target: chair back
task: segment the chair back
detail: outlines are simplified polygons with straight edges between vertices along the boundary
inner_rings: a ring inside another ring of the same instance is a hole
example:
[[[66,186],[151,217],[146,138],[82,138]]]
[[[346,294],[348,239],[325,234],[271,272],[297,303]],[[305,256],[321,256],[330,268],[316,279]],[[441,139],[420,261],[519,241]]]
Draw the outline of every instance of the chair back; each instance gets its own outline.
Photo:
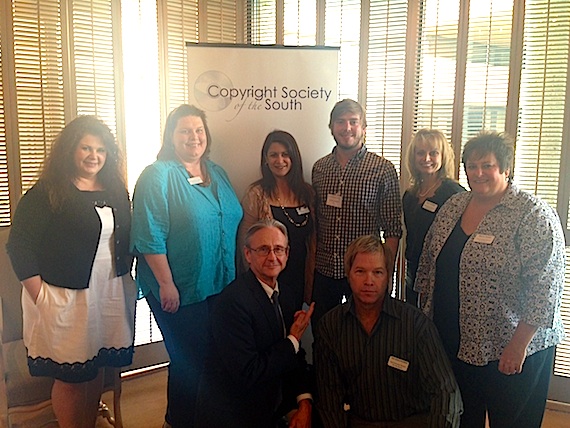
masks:
[[[6,245],[11,227],[0,227],[0,296],[3,302],[3,312],[4,328],[2,334],[2,342],[9,342],[15,340],[22,339],[22,318],[21,297],[22,287],[12,268],[9,258],[6,251]]]
[[[27,365],[27,354],[22,337],[22,313],[21,300],[22,286],[13,271],[6,249],[6,245],[10,228],[4,226],[0,231],[0,331],[1,335],[0,352],[0,427],[38,427],[57,426],[50,402],[53,379],[44,377],[31,377]]]

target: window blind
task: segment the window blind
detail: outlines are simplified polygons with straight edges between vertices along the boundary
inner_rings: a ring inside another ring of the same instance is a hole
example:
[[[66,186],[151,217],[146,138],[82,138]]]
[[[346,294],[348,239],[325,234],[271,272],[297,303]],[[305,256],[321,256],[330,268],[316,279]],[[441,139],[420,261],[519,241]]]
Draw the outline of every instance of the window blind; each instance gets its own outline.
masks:
[[[115,69],[120,67],[119,59],[115,58],[114,39],[114,29],[112,11],[112,0],[72,0],[72,20],[71,25],[73,48],[73,58],[76,105],[77,115],[89,114],[98,116],[102,120],[110,127],[115,136],[117,135],[115,83]]]
[[[3,64],[4,58],[2,54],[2,35],[0,31],[0,226],[8,226],[10,223],[10,198],[8,176],[8,163],[7,152],[6,129],[6,115],[3,107],[5,103],[3,77]]]
[[[211,0],[206,2],[207,18],[207,41],[210,43],[236,43],[237,37],[237,3],[232,0]]]
[[[316,43],[316,15],[317,11],[316,0],[285,0],[284,5],[284,44],[291,46],[314,46]]]
[[[564,101],[568,79],[567,73],[568,69],[570,38],[570,8],[566,2],[544,1],[527,1],[525,12],[523,62],[519,103],[519,124],[515,165],[515,177],[520,187],[548,201],[552,206],[556,206],[558,193],[562,137],[565,105]]]
[[[368,127],[366,133],[366,142],[368,149],[390,160],[398,171],[400,168],[401,148],[403,113],[403,103],[405,68],[405,60],[407,25],[407,11],[408,5],[406,0],[384,0],[370,3],[367,66],[366,106]]]
[[[276,24],[276,4],[275,0],[254,0],[252,1],[248,2],[247,10],[248,34],[247,39],[249,44],[273,44],[277,43]]]
[[[476,2],[470,2],[468,42],[467,51],[465,85],[463,96],[463,113],[461,147],[472,137],[483,129],[501,131],[505,129],[506,108],[509,85],[509,65],[513,4],[513,0],[481,0]],[[463,168],[459,168],[460,180],[464,186],[468,186]]]
[[[339,61],[339,83],[338,92],[339,100],[346,98],[350,98],[358,101],[359,87],[360,36],[361,16],[360,0],[332,0],[326,2],[325,17],[325,46],[340,46]]]
[[[65,124],[63,76],[63,49],[61,11],[60,1],[55,0],[12,1],[12,13],[14,46],[15,88],[18,120],[19,140],[20,173],[23,193],[36,181],[42,163],[52,141]]]
[[[523,189],[540,197],[556,208],[560,183],[564,178],[560,176],[562,157],[562,146],[564,127],[564,115],[570,101],[566,97],[569,80],[568,72],[570,37],[570,4],[562,0],[527,0],[525,4],[522,68],[519,99],[518,129],[516,145],[514,178],[517,184]],[[557,347],[554,374],[558,376],[570,377],[570,341],[566,340]],[[567,262],[565,274],[565,290],[562,303],[562,317],[567,330],[570,322],[570,269]],[[566,247],[567,259],[570,255],[570,247]],[[564,206],[559,209],[569,209]],[[569,225],[563,225],[567,230]]]
[[[455,95],[456,65],[459,17],[459,2],[452,0],[440,0],[438,1],[426,1],[421,4],[417,47],[417,56],[418,60],[415,77],[414,133],[423,128],[438,129],[444,133],[451,142],[451,136],[453,113],[453,106]],[[403,136],[407,139],[412,136]]]
[[[162,6],[159,10],[159,59],[161,63],[161,87],[166,99],[162,114],[163,119],[171,110],[188,101],[188,94],[186,48],[186,42],[199,42],[198,25],[198,0],[169,0],[160,2]]]

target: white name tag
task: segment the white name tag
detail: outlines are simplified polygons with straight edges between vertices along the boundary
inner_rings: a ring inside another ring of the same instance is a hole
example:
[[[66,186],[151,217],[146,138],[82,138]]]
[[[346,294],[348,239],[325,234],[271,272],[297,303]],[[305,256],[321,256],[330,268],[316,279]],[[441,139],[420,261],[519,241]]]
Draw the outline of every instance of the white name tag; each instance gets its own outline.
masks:
[[[422,208],[428,211],[433,213],[434,212],[437,210],[438,206],[437,204],[431,201],[427,200],[423,203]]]
[[[409,362],[405,360],[398,358],[394,356],[390,356],[388,363],[388,366],[404,372],[408,370],[409,366]]]
[[[335,207],[340,208],[342,207],[342,196],[338,194],[328,194],[327,196],[326,205]]]
[[[490,244],[494,241],[495,237],[496,236],[484,234],[477,234],[474,238],[474,242],[479,243],[486,244]]]
[[[298,214],[298,215],[302,215],[310,213],[310,209],[306,206],[301,206],[303,207],[298,207],[296,210]]]
[[[192,177],[188,178],[188,180],[189,184],[194,185],[198,185],[203,183],[203,181],[201,177],[199,176],[194,176],[196,177]]]

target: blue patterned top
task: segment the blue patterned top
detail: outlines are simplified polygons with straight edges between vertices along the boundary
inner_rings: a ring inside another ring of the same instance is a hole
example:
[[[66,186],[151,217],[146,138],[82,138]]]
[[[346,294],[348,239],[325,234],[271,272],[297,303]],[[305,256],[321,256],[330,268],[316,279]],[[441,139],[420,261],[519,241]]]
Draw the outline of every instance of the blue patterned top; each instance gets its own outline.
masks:
[[[555,210],[545,202],[511,184],[499,203],[485,215],[476,230],[468,239],[460,257],[459,276],[459,303],[460,343],[457,357],[470,364],[482,366],[491,361],[498,361],[504,349],[511,339],[518,324],[522,322],[538,327],[537,331],[527,349],[528,355],[560,343],[564,336],[560,310],[564,281],[565,257],[565,241],[559,218]],[[422,293],[422,309],[428,316],[433,317],[433,296],[436,273],[436,261],[441,250],[466,208],[471,198],[471,192],[464,192],[451,197],[440,210],[427,234],[417,273],[415,289]]]

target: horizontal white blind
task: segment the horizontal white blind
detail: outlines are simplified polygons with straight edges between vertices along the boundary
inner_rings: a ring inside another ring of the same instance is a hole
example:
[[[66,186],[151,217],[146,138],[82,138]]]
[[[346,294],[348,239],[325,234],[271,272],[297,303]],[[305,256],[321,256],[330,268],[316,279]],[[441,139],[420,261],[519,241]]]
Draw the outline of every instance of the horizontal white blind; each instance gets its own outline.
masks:
[[[361,24],[361,9],[359,0],[331,0],[326,2],[325,17],[325,46],[331,46],[340,47],[339,60],[339,82],[338,93],[339,99],[350,98],[358,101],[359,83],[360,32]]]
[[[236,43],[237,37],[237,3],[233,0],[208,0],[206,3],[207,17],[207,42],[212,43]]]
[[[400,169],[403,95],[404,91],[405,63],[406,32],[407,28],[407,0],[384,0],[370,3],[370,8],[367,65],[367,98],[366,102],[367,120],[366,142],[368,149],[390,160],[398,170]]]
[[[522,188],[544,199],[555,207],[557,202],[563,125],[565,106],[564,101],[568,78],[567,74],[569,57],[570,35],[570,7],[567,2],[527,0],[525,16],[523,60],[519,107],[519,127],[517,141],[515,168],[515,179]]]
[[[22,189],[27,190],[36,180],[45,155],[55,137],[65,124],[64,109],[62,50],[62,23],[60,17],[60,2],[56,0],[32,0],[28,1],[15,1],[12,6],[13,20],[14,55],[16,78],[15,86],[17,103]]]
[[[316,0],[285,0],[284,5],[284,44],[291,46],[313,46],[316,42]]]
[[[115,80],[114,76],[115,62],[113,39],[113,22],[111,4],[112,0],[72,0],[72,36],[73,44],[77,111],[78,115],[89,114],[97,116],[107,124],[116,136],[116,121]]]
[[[417,50],[418,60],[415,83],[416,85],[415,114],[413,132],[423,128],[437,129],[441,131],[449,138],[451,137],[453,106],[455,91],[456,64],[459,16],[459,2],[455,0],[427,0],[422,3],[419,25]]]
[[[10,200],[8,178],[7,151],[6,130],[6,122],[5,111],[3,107],[5,103],[3,80],[3,62],[4,58],[2,54],[2,43],[1,32],[0,34],[0,226],[8,226],[10,223]]]
[[[480,0],[470,3],[468,40],[462,133],[462,148],[467,140],[483,129],[489,130],[504,131],[505,127],[506,109],[509,80],[509,67],[512,26],[513,0]],[[463,168],[460,168],[460,181],[467,186]]]
[[[249,26],[247,39],[250,44],[275,44],[277,39],[276,36],[276,4],[275,0],[254,0],[249,2],[248,1],[247,12]]]
[[[565,99],[569,76],[568,72],[570,37],[570,3],[563,0],[527,0],[525,4],[524,38],[523,43],[523,62],[519,100],[519,125],[517,138],[514,175],[516,183],[523,189],[540,197],[556,207],[558,199],[562,145],[562,135],[564,123],[564,114],[570,100]],[[560,376],[570,377],[570,341],[566,340],[557,347],[554,374]],[[567,262],[565,276],[565,290],[562,303],[562,315],[567,333],[570,326],[570,266]],[[570,257],[570,247],[567,247],[567,257]]]
[[[198,0],[167,0],[166,5],[166,15],[162,23],[159,23],[159,30],[164,30],[160,33],[166,35],[162,45],[164,52],[162,58],[165,75],[161,76],[165,83],[167,94],[167,110],[164,118],[171,110],[188,101],[188,84],[186,42],[198,42]]]
[[[570,340],[567,339],[556,347],[556,354],[554,366],[554,375],[559,376],[570,378]],[[566,285],[561,307],[562,319],[567,335],[569,334],[570,327],[570,292],[569,288],[570,280],[570,263],[567,262],[565,272],[565,285]],[[566,258],[568,262],[570,259],[570,247],[566,247]]]

